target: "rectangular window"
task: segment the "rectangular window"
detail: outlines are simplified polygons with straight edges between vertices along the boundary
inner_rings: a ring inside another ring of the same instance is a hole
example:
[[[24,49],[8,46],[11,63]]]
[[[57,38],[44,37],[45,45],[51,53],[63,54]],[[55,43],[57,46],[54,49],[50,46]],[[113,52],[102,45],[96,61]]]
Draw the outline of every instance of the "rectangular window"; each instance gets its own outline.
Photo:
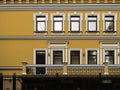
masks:
[[[61,50],[56,50],[54,51],[53,52],[53,64],[62,64],[63,58],[63,51]]]
[[[45,32],[46,30],[46,16],[36,16],[36,32]]]
[[[109,62],[109,64],[114,64],[114,59],[115,51],[113,50],[105,50],[105,62]]]
[[[63,31],[63,16],[54,16],[53,19],[53,32],[59,32]]]
[[[93,31],[97,31],[97,16],[88,16],[88,31],[91,31],[89,32]]]
[[[87,61],[88,59],[88,64],[97,64],[97,50],[88,50],[87,54],[88,52],[87,56],[88,54],[88,58]]]
[[[78,50],[71,50],[70,53],[70,64],[80,64],[80,51]]]
[[[80,16],[71,16],[70,19],[70,31],[73,32],[79,32],[80,30]]]
[[[114,16],[105,16],[105,31],[108,32],[114,32]]]

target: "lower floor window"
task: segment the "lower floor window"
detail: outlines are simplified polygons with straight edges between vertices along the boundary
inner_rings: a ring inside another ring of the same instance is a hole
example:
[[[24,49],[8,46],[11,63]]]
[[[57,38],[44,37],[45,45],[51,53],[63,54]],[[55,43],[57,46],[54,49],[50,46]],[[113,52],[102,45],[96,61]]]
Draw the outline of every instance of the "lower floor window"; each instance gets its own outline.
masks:
[[[87,61],[88,59],[88,64],[97,64],[97,50],[88,50],[87,54],[88,52],[88,58]]]
[[[105,50],[105,62],[109,62],[109,64],[114,64],[114,59],[115,51],[113,50]]]
[[[63,51],[61,50],[56,50],[54,51],[53,52],[53,64],[62,64],[63,58]]]
[[[71,50],[70,53],[70,64],[80,64],[80,51],[78,50]]]

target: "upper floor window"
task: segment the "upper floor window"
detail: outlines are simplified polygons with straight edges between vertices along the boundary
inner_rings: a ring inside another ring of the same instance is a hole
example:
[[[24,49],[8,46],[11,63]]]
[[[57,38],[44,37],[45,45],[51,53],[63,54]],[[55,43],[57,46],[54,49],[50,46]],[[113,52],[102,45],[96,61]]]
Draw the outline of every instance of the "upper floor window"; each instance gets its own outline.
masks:
[[[88,28],[87,26],[88,30],[88,33],[90,31],[91,32],[95,31],[96,33],[97,29],[97,16],[88,16]]]
[[[37,33],[42,34],[46,34],[47,30],[47,26],[48,14],[47,13],[43,13],[39,12],[41,13],[35,13],[33,17],[34,21],[34,31],[37,35]]]
[[[115,31],[114,28],[114,16],[105,16],[105,31],[108,32],[114,32]]]
[[[99,25],[100,15],[101,14],[92,12],[90,13],[86,13],[86,19],[85,17],[86,21],[86,34],[91,35],[98,35],[99,33]]]
[[[45,32],[46,30],[46,16],[36,16],[36,32]]]
[[[90,64],[97,64],[97,50],[88,50],[87,53],[87,63]]]
[[[53,32],[62,32],[63,30],[63,16],[53,16]]]
[[[114,13],[108,12],[110,13],[103,13],[103,23],[104,31],[103,29],[104,33],[115,33],[116,33],[116,29],[117,31],[116,27],[117,15],[118,14]],[[109,35],[110,34],[108,34],[108,35]]]
[[[114,64],[115,51],[113,50],[105,50],[105,62],[109,62],[109,64]]]
[[[70,32],[79,32],[80,30],[80,16],[70,16]]]

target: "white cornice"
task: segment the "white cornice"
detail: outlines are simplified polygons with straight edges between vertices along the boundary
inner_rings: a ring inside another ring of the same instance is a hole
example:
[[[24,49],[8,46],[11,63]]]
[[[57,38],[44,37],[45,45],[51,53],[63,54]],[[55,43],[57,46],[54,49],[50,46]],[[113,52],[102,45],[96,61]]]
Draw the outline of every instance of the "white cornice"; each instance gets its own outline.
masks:
[[[0,10],[120,10],[120,4],[0,4]]]
[[[120,40],[120,36],[0,36],[0,40]]]

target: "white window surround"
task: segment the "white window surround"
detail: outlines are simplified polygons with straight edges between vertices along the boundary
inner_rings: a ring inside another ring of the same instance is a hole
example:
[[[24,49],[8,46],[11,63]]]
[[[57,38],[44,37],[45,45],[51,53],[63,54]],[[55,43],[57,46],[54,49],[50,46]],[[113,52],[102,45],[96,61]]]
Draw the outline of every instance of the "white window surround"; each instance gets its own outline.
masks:
[[[33,53],[34,61],[33,61],[35,65],[36,63],[36,51],[43,51],[43,49],[46,53],[44,54],[46,54],[46,58],[45,62],[47,65],[47,59],[48,55],[47,57],[48,53],[47,55],[47,49],[45,48],[34,48],[34,55]]]
[[[46,16],[46,20],[44,21],[46,21],[45,25],[46,23],[45,27],[46,25],[46,30],[44,31],[47,31],[47,27],[48,15],[49,14],[45,13],[39,12],[41,13],[34,13],[33,17],[34,23],[34,33],[36,30],[36,23],[37,25],[36,21],[36,17],[39,16]]]
[[[63,61],[61,62],[64,62],[64,49],[51,49],[51,61],[53,65],[53,51],[62,51],[63,53],[63,58],[62,56]]]
[[[82,17],[82,13],[78,13],[74,12],[75,13],[68,13],[68,17],[69,25],[69,32],[70,30],[70,20],[71,16],[80,16],[80,31],[82,31],[82,22],[83,18]]]
[[[103,49],[103,51],[104,61],[102,62],[105,62],[105,51],[108,50],[113,50],[114,52],[114,64],[116,64],[116,49]]]
[[[53,22],[54,16],[63,16],[63,30],[64,32],[64,27],[65,15],[66,14],[62,13],[56,12],[58,13],[52,13],[51,16],[51,31],[53,31]]]
[[[45,59],[45,64],[47,64],[47,59],[48,55],[47,50],[46,48],[34,48],[33,51],[33,57],[34,57],[33,61],[34,59],[33,63],[36,64],[36,51],[43,51],[44,50],[45,51],[45,55],[46,61]],[[33,73],[36,74],[36,69],[35,67]],[[46,67],[45,74],[47,73],[47,69]]]
[[[69,51],[69,55],[67,56],[69,56],[68,60],[68,64],[70,64],[70,51],[73,51],[71,50],[76,51],[80,51],[80,64],[82,64],[82,49],[80,48],[70,48]]]
[[[99,57],[99,49],[97,48],[87,48],[86,51],[86,64],[88,64],[88,51],[91,51],[96,50],[97,52],[97,64],[100,64]]]
[[[85,14],[86,24],[86,31],[88,31],[88,16],[97,16],[97,24],[96,28],[97,26],[97,31],[99,31],[99,26],[100,14],[98,13],[90,12],[92,13],[87,13]]]
[[[114,31],[118,31],[116,30],[117,26],[116,28],[117,17],[117,13],[113,13],[109,12],[107,13],[103,13],[102,17],[103,23],[103,29],[104,27],[103,31],[105,31],[105,16],[114,16]]]

